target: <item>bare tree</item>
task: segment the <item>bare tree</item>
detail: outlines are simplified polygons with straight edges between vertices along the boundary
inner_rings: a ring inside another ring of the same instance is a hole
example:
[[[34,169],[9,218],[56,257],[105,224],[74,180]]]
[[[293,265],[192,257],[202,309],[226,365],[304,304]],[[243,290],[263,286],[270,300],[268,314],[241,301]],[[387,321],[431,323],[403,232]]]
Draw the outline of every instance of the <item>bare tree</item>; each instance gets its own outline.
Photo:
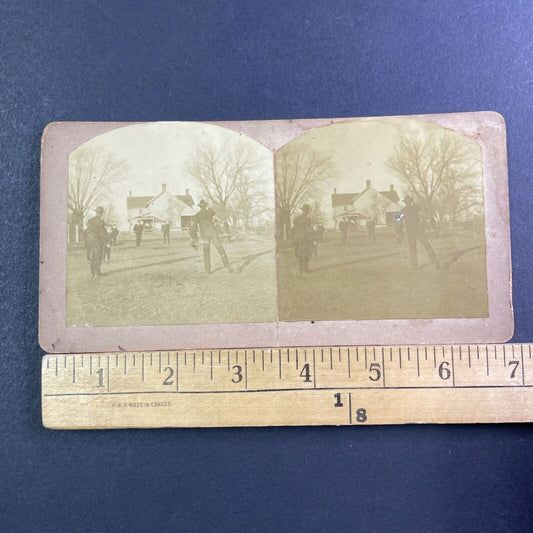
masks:
[[[234,197],[231,201],[231,213],[234,218],[241,221],[245,228],[252,226],[254,220],[262,219],[265,220],[272,219],[272,214],[274,209],[272,196],[270,189],[266,182],[268,178],[261,174],[256,175],[246,174],[237,183]]]
[[[119,218],[115,205],[112,201],[108,201],[103,204],[104,209],[104,213],[103,217],[104,223],[108,226],[110,226],[118,224]]]
[[[313,201],[326,183],[333,171],[333,164],[331,158],[314,150],[310,149],[308,145],[288,145],[276,153],[275,160],[276,190],[276,203],[278,235],[282,238],[287,238],[287,233],[290,227],[291,220],[296,208],[301,206],[304,201]]]
[[[234,202],[236,194],[241,196],[240,202],[248,205],[244,210],[251,212],[260,200],[253,186],[257,183],[257,176],[265,166],[264,156],[260,154],[258,148],[239,139],[237,142],[229,141],[218,144],[214,142],[197,144],[186,167],[186,171],[191,177],[202,189],[209,202],[221,217],[227,217],[235,216],[234,212],[235,207]]]
[[[69,166],[68,208],[82,224],[84,219],[97,202],[103,201],[109,187],[120,178],[126,168],[126,164],[102,148],[82,148],[75,151],[69,156]]]
[[[481,163],[480,150],[478,146],[455,133],[445,131],[426,135],[410,136],[405,134],[401,136],[393,154],[386,163],[395,172],[406,187],[409,194],[413,196],[430,217],[434,220],[457,216],[457,213],[480,203],[481,177]]]

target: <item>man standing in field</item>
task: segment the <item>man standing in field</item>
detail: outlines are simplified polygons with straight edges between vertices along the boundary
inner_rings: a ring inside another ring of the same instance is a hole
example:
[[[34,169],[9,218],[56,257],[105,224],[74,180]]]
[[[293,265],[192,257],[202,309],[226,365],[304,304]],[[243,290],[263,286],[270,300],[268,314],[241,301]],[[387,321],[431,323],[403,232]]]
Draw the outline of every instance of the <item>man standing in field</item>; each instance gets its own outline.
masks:
[[[310,217],[311,208],[309,204],[304,204],[302,207],[302,214],[297,217],[294,221],[293,227],[291,231],[291,237],[294,243],[295,249],[295,254],[297,258],[300,273],[304,274],[308,274],[308,264],[313,251],[313,243],[315,239],[315,232]]]
[[[348,227],[348,222],[346,218],[344,218],[340,221],[339,226],[339,228],[341,232],[342,239],[342,243],[345,244],[346,243]]]
[[[101,265],[103,257],[103,253],[106,246],[109,246],[108,241],[108,235],[103,218],[104,209],[101,205],[96,208],[96,216],[92,218],[87,222],[87,226],[85,234],[86,238],[87,251],[92,277],[101,276]]]
[[[144,229],[144,224],[139,222],[138,221],[133,228],[133,230],[136,236],[136,247],[139,247],[141,243],[142,234]]]
[[[163,240],[164,244],[170,243],[170,223],[171,222],[167,221],[162,224],[162,228]]]
[[[369,232],[369,240],[376,240],[375,233],[375,228],[376,224],[374,216],[367,221],[367,228]]]
[[[207,274],[211,273],[210,250],[210,245],[213,244],[216,248],[220,255],[224,265],[228,268],[229,272],[233,272],[224,248],[220,242],[219,237],[213,219],[215,216],[215,211],[208,207],[207,202],[202,199],[199,203],[200,211],[194,217],[194,221],[191,236],[199,231],[202,240],[204,260],[204,267]]]
[[[411,196],[406,195],[404,199],[405,206],[400,212],[400,216],[403,214],[402,220],[405,227],[409,247],[411,267],[416,270],[418,266],[417,259],[417,240],[420,241],[426,250],[431,261],[435,264],[436,268],[440,268],[438,260],[425,231],[425,219],[419,219],[422,216],[420,207],[415,203]]]

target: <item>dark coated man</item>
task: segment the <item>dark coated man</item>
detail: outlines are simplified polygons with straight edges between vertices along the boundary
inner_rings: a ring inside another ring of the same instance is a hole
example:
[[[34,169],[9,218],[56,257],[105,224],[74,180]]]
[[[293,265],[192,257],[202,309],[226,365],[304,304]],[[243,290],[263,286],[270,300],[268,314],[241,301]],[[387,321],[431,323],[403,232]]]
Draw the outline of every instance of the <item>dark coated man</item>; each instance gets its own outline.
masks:
[[[339,228],[341,232],[342,240],[342,244],[346,243],[348,228],[349,224],[347,219],[343,218],[339,223]]]
[[[209,274],[211,270],[210,245],[213,244],[219,253],[223,263],[227,267],[230,272],[233,272],[224,248],[220,242],[218,233],[214,221],[215,211],[210,208],[205,200],[201,200],[198,205],[201,209],[194,217],[193,229],[190,235],[199,232],[203,248],[204,264],[205,272]]]
[[[404,199],[405,207],[400,211],[400,215],[406,231],[409,248],[411,267],[416,270],[418,266],[417,253],[417,240],[423,245],[429,257],[436,267],[440,269],[440,266],[435,253],[425,231],[425,219],[419,206],[414,201],[411,196],[407,195]]]
[[[142,234],[144,229],[144,224],[139,222],[134,225],[133,230],[136,236],[136,247],[139,247],[141,243]]]
[[[310,214],[311,208],[308,204],[304,204],[301,209],[302,210],[302,214],[295,218],[291,232],[291,238],[294,244],[296,257],[298,261],[299,270],[303,274],[307,274],[309,271],[308,267],[309,261],[313,252],[313,245],[315,238],[315,233],[312,222],[310,218]]]
[[[373,217],[368,220],[366,224],[369,234],[369,240],[376,240],[375,233],[376,222],[374,217]]]
[[[102,218],[103,216],[104,210],[102,206],[98,206],[96,209],[96,216],[90,219],[87,223],[86,231],[85,231],[87,251],[92,277],[99,276],[101,275],[101,264],[105,247],[108,246],[109,236]]]
[[[162,224],[161,229],[162,227],[163,240],[164,244],[170,243],[170,223],[167,221]]]

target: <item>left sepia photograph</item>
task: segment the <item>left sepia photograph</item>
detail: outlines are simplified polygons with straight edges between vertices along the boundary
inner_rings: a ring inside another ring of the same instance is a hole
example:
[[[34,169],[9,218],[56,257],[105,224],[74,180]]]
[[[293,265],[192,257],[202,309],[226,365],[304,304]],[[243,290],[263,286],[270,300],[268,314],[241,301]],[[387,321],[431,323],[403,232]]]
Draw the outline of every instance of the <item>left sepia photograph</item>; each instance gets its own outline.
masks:
[[[270,322],[276,321],[275,205],[272,152],[263,145],[242,134],[218,126],[196,123],[151,123],[127,126],[96,136],[73,150],[68,156],[67,273],[66,316],[67,326],[104,326]]]

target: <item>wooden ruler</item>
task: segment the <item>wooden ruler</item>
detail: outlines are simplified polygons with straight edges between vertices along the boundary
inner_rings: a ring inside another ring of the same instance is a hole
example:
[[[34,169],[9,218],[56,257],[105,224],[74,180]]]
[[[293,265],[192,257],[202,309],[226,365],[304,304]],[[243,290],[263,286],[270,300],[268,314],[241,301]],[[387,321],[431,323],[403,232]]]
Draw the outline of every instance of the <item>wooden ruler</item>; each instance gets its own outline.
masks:
[[[44,426],[55,429],[189,427],[288,425],[346,425],[424,423],[524,422],[533,420],[533,364],[531,343],[502,345],[334,347],[153,352],[93,354],[45,355],[42,364],[42,409]]]

